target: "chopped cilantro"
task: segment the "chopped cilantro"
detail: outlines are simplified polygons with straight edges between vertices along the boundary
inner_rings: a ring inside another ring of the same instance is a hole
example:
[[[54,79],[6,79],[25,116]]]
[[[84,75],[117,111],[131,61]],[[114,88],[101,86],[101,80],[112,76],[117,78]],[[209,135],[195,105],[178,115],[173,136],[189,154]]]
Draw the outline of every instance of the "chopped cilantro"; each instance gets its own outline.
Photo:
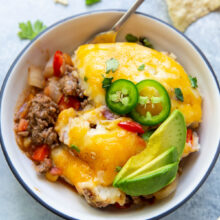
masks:
[[[106,89],[111,86],[113,78],[114,77],[107,78],[105,76],[102,82],[102,88],[105,88]]]
[[[145,141],[149,141],[150,136],[154,133],[154,130],[150,130],[146,132],[142,135],[142,137]]]
[[[182,102],[184,101],[183,93],[182,92],[180,88],[175,88],[175,92],[176,98]]]
[[[73,145],[69,146],[72,148],[70,149],[73,149],[77,151],[79,154],[80,150],[77,146]]]
[[[106,61],[106,73],[109,73],[111,71],[114,73],[117,69],[119,65],[118,59],[117,61],[115,58],[112,58]]]
[[[139,39],[135,36],[131,34],[127,34],[125,37],[126,41],[131,42],[137,42],[138,40]]]
[[[88,77],[86,76],[84,76],[84,81],[87,82],[88,81]]]
[[[138,68],[139,71],[141,71],[145,69],[145,64],[141,64]]]
[[[198,87],[197,82],[197,78],[195,77],[189,76],[190,81],[192,88],[197,88]]]
[[[122,168],[123,167],[117,166],[115,170],[116,172],[120,172],[120,171]]]
[[[20,38],[21,39],[27,39],[31,40],[36,37],[39,33],[43,31],[46,27],[41,21],[37,20],[34,24],[33,26],[30,21],[27,21],[27,23],[21,22],[23,23],[19,23],[20,32],[19,30],[18,35]]]
[[[106,73],[109,73],[111,71],[114,73],[118,68],[119,64],[118,60],[114,59],[116,58],[112,58],[106,61]]]
[[[139,37],[139,42],[141,42],[143,46],[145,46],[153,49],[154,48],[152,44],[150,42],[146,37]]]
[[[86,0],[85,3],[86,1],[86,5],[90,5],[100,2],[102,0]]]

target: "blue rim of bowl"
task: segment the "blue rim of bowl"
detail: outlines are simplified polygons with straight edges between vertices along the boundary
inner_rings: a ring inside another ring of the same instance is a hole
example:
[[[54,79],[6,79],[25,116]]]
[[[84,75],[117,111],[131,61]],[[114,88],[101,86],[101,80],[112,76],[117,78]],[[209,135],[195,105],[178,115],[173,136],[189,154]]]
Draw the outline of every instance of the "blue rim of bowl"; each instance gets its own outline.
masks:
[[[68,17],[57,22],[47,28],[31,41],[20,53],[12,64],[9,70],[6,75],[1,89],[0,96],[0,118],[1,116],[1,110],[3,93],[9,77],[13,69],[17,62],[27,49],[39,38],[46,32],[50,30],[56,26],[73,19],[79,17],[92,14],[106,12],[124,12],[127,10],[117,9],[104,9],[100,10],[95,10],[88,12],[82,13],[72,16]],[[26,184],[20,176],[16,169],[13,165],[10,159],[5,146],[2,135],[1,122],[0,124],[0,141],[4,155],[9,166],[12,172],[18,181],[29,194],[38,202],[46,208],[61,217],[67,219],[74,220],[78,220],[75,218],[67,215],[55,209],[46,203],[33,192]],[[156,219],[161,218],[171,213],[181,206],[195,194],[207,178],[208,177],[216,162],[220,152],[220,139],[219,141],[218,148],[214,157],[206,173],[200,182],[190,194],[180,202],[170,209],[160,214],[147,220],[152,220]],[[161,23],[165,25],[175,31],[191,44],[195,50],[199,53],[203,60],[206,64],[210,71],[211,72],[220,94],[220,87],[216,76],[209,62],[201,50],[195,45],[196,44],[181,32],[169,24],[153,16],[140,12],[135,13],[143,16],[148,17]]]

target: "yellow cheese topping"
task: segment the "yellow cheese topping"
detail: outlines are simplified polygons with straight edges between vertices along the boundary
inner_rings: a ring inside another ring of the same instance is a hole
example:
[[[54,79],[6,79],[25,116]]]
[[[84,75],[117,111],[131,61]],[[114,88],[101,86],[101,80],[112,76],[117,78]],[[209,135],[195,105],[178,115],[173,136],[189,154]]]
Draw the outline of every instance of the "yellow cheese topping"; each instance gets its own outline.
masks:
[[[123,117],[113,120],[106,120],[102,114],[103,108],[102,107],[91,110],[81,113],[80,112],[76,118],[71,116],[75,114],[72,108],[62,111],[59,115],[56,125],[56,130],[59,134],[60,140],[70,147],[75,144],[80,150],[79,154],[73,150],[74,154],[76,154],[78,159],[84,163],[88,164],[89,168],[94,171],[97,181],[101,184],[105,186],[111,185],[116,174],[117,174],[116,167],[124,165],[130,157],[142,151],[146,146],[145,141],[135,133],[124,130],[117,125],[121,121],[130,121],[131,119]]]
[[[160,82],[167,90],[171,99],[172,105],[172,110],[179,109],[184,114],[187,125],[201,123],[202,112],[201,107],[202,101],[198,90],[192,88],[188,76],[181,65],[173,59],[165,54],[149,48],[133,43],[107,43],[105,44],[89,44],[80,46],[76,52],[74,59],[74,62],[78,70],[82,87],[85,91],[85,93],[94,103],[97,106],[105,104],[105,91],[102,87],[103,75],[106,77],[114,77],[113,81],[121,78],[130,80],[136,83],[145,79],[154,79]],[[116,58],[119,62],[119,68],[113,73],[106,74],[106,61],[111,58]],[[185,102],[178,101],[173,90],[176,88],[181,88]],[[138,71],[138,67],[144,63],[146,68],[142,71]],[[84,77],[88,78],[85,82]]]
[[[93,181],[95,177],[94,171],[89,167],[87,163],[81,160],[67,149],[63,147],[61,148],[56,148],[51,151],[51,156],[54,165],[62,170],[62,176],[67,179],[70,183],[76,186],[79,182],[82,182]]]

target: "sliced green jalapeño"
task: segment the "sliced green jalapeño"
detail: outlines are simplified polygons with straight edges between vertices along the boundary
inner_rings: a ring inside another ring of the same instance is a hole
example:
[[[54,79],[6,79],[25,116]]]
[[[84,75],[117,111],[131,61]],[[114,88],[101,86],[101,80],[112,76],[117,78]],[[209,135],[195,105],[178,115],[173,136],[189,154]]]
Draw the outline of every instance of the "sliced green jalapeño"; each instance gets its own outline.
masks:
[[[137,104],[138,100],[138,91],[134,83],[128,80],[124,79],[121,79],[114,81],[109,88],[106,93],[106,102],[108,107],[114,112],[120,114],[126,114],[130,112]]]
[[[135,86],[137,87],[139,94],[138,103],[136,107],[132,110],[131,115],[133,119],[141,124],[151,126],[156,125],[164,121],[168,116],[170,112],[171,106],[171,104],[169,96],[166,90],[158,81],[148,79],[140,82]]]

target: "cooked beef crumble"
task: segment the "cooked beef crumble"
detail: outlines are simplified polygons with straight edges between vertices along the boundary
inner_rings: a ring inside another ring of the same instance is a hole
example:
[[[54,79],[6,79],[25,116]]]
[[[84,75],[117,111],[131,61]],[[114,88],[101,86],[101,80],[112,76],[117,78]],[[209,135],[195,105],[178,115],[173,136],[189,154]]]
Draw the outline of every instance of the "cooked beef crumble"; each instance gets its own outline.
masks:
[[[47,96],[43,94],[37,94],[31,101],[30,107],[28,113],[27,118],[29,121],[28,130],[32,139],[32,143],[37,145],[46,144],[53,146],[57,145],[58,141],[58,137],[57,134],[54,129],[54,126],[59,113],[59,109],[57,104],[50,98]]]
[[[49,158],[45,158],[44,160],[40,162],[40,164],[35,167],[36,171],[39,173],[44,173],[48,171],[52,168],[52,160]]]
[[[60,83],[61,89],[64,95],[69,96],[76,96],[80,98],[82,98],[84,97],[83,92],[80,87],[79,84],[77,72],[75,71],[74,67],[72,67],[68,65],[66,65],[66,69],[64,74],[62,78],[60,79]]]

